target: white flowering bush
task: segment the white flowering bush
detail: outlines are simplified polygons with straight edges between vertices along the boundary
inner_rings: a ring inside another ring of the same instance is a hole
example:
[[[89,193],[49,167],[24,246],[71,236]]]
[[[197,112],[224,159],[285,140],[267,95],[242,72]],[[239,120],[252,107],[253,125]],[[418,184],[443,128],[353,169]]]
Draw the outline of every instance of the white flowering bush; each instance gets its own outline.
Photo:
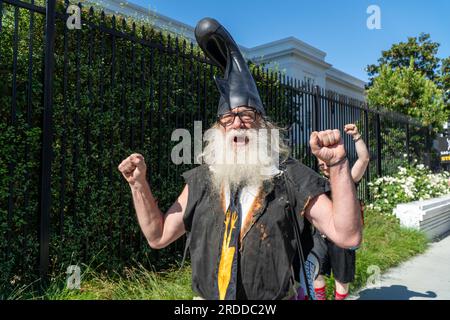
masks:
[[[388,215],[392,215],[393,209],[397,204],[429,199],[445,195],[450,193],[450,188],[448,183],[450,175],[447,171],[440,173],[433,173],[422,164],[413,163],[411,166],[400,166],[396,174],[379,178],[369,184],[370,191],[373,199],[367,208]]]

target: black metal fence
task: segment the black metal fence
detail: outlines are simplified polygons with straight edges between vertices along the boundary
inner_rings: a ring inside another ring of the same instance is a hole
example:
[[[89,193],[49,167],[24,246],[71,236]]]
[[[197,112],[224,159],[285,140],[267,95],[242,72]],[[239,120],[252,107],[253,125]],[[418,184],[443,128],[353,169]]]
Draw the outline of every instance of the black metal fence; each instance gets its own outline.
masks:
[[[67,30],[65,4],[48,0],[45,7],[37,1],[0,0],[0,44],[1,172],[2,176],[0,194],[1,280],[11,282],[14,276],[25,279],[25,273],[47,275],[50,267],[95,260],[114,266],[147,259],[154,265],[178,253],[182,242],[163,252],[149,250],[136,223],[129,190],[116,167],[130,152],[141,152],[146,158],[150,182],[162,208],[167,208],[182,188],[180,173],[192,167],[188,165],[175,166],[170,160],[170,151],[176,142],[170,141],[171,133],[175,128],[186,128],[193,132],[193,121],[202,121],[204,130],[214,123],[218,94],[211,76],[220,72],[192,43],[104,13],[96,14],[93,8],[83,11],[82,30]],[[356,123],[370,149],[371,162],[358,190],[359,196],[367,200],[369,196],[368,182],[375,177],[395,172],[398,166],[415,159],[422,161],[429,151],[428,129],[403,116],[372,110],[364,103],[260,67],[251,66],[269,117],[278,124],[287,128],[293,156],[309,166],[316,168],[317,164],[307,145],[311,131],[332,128],[342,129],[346,123]],[[351,137],[344,135],[351,164],[356,161],[355,147]]]

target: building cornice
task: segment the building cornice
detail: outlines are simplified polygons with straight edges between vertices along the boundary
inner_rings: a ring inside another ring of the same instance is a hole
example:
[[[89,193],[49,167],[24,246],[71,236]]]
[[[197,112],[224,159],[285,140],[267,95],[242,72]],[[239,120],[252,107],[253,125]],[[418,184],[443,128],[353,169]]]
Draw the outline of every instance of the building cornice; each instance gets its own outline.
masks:
[[[276,50],[278,51],[264,53],[259,55],[254,53],[253,51],[247,52],[247,56],[254,62],[256,63],[260,62],[264,62],[272,60],[286,56],[296,56],[300,58],[305,59],[314,64],[325,69],[329,69],[332,65],[322,60],[317,59],[316,57],[311,55],[296,48],[287,48],[282,50]]]
[[[318,60],[325,61],[326,53],[300,40],[296,38],[291,36],[289,37],[274,41],[247,49],[249,53],[254,53],[264,51],[270,51],[277,50],[281,47],[294,48],[311,56]]]
[[[93,3],[104,8],[104,12],[131,17],[140,21],[148,23],[153,27],[157,29],[174,33],[189,39],[190,40],[195,43],[194,27],[166,16],[148,8],[148,9],[138,5],[124,1],[116,0],[90,0],[86,2]]]
[[[363,81],[357,78],[343,72],[335,68],[331,67],[330,69],[326,71],[326,78],[347,86],[358,89],[359,90],[364,90],[365,88],[366,82]]]

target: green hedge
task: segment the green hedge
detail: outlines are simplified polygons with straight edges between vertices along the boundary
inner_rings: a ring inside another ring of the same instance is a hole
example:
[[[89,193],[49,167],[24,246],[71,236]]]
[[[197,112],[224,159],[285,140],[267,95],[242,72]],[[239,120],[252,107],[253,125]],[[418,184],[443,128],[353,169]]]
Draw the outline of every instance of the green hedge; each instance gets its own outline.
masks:
[[[73,31],[65,29],[65,21],[58,18],[55,45],[55,57],[53,109],[53,154],[51,184],[52,203],[51,208],[50,269],[52,277],[69,264],[89,263],[107,270],[120,270],[124,267],[137,262],[160,269],[179,259],[183,246],[182,239],[166,250],[158,251],[151,250],[142,236],[136,219],[128,185],[117,170],[117,165],[132,152],[141,152],[146,159],[151,184],[162,210],[166,210],[182,189],[181,173],[192,166],[188,165],[174,166],[170,159],[170,151],[177,142],[170,142],[172,129],[184,127],[192,131],[194,120],[203,120],[204,130],[214,122],[218,96],[212,75],[218,72],[217,68],[203,62],[198,49],[186,42],[138,25],[133,32],[133,25],[119,18],[115,22],[118,30],[136,37],[136,41],[112,36],[89,26],[89,22],[110,27],[114,24],[110,15],[103,20],[98,11],[92,15],[84,9],[82,30]],[[39,262],[39,199],[43,93],[43,60],[45,20],[43,15],[14,7],[3,2],[2,25],[0,36],[0,224],[0,290],[31,282],[37,278]],[[263,73],[257,77],[260,87],[275,89],[280,87],[278,79],[269,79]],[[273,107],[268,112],[282,122],[288,114],[278,115]],[[278,90],[276,103],[283,104],[287,96]],[[141,39],[157,47],[138,44]],[[63,12],[62,4],[58,3],[58,12]]]

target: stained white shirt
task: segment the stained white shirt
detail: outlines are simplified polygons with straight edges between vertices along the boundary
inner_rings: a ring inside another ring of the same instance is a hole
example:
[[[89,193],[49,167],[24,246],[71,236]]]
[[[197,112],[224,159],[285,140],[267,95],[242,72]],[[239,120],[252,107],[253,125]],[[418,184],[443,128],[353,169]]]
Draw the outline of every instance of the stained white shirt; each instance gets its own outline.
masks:
[[[254,201],[258,194],[258,192],[260,188],[259,186],[245,186],[241,191],[239,197],[239,202],[241,206],[242,211],[241,209],[242,214],[241,219],[241,229],[243,228],[244,222],[249,211]],[[224,191],[225,201],[226,208],[228,208],[230,203],[230,192],[229,187],[228,185],[224,187]]]
[[[248,214],[255,199],[258,195],[260,188],[260,186],[253,185],[249,185],[244,187],[240,193],[239,198],[239,202],[241,206],[242,211],[241,224],[241,230],[244,225],[244,222]],[[229,185],[224,186],[225,208],[228,208],[230,203],[230,192]],[[282,172],[274,166],[267,171],[267,175],[273,176]]]

